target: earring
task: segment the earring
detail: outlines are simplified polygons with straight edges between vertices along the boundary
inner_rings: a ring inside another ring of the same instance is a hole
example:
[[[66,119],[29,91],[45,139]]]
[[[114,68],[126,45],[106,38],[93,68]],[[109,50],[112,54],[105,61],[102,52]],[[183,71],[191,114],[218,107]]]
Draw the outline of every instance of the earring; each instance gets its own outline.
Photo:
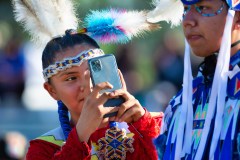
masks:
[[[237,24],[236,28],[239,29],[240,29],[240,24]]]

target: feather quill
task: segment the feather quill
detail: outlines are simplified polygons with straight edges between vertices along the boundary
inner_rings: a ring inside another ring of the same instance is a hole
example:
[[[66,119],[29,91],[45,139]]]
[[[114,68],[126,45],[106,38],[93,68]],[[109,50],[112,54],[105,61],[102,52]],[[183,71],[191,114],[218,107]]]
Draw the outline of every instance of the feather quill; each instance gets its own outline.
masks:
[[[180,0],[153,0],[153,2],[152,2],[155,7],[155,9],[149,12],[148,11],[147,17],[147,21],[152,23],[156,23],[161,21],[165,21],[169,23],[171,23],[172,26],[177,26],[181,22],[183,13],[183,6]]]
[[[78,24],[77,19],[75,15],[75,11],[71,2],[66,0],[13,0],[13,4],[15,19],[23,25],[25,30],[29,32],[33,41],[40,45],[44,45],[50,40],[54,37],[64,34],[66,29],[76,29]]]
[[[144,34],[145,32],[153,30],[153,29],[158,28],[158,25],[149,23],[146,20],[146,12],[144,11],[128,11],[121,9],[107,9],[109,10],[97,11],[91,11],[91,13],[87,15],[84,21],[86,28],[85,26],[85,31],[92,37],[96,40],[101,43],[125,43],[132,39],[132,37],[136,36],[140,36]]]

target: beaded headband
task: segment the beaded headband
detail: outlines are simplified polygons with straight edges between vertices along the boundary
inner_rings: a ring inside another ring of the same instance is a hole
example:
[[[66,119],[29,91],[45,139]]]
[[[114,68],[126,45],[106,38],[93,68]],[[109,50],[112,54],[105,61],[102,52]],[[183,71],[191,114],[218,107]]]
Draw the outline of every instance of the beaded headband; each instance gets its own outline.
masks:
[[[230,8],[232,10],[239,11],[240,9],[240,0],[225,0]],[[181,0],[183,4],[188,5],[196,4],[197,3],[203,0]]]
[[[47,80],[54,75],[55,75],[59,72],[65,70],[74,66],[80,66],[85,60],[90,59],[94,57],[97,57],[105,54],[104,53],[101,49],[89,49],[91,50],[84,51],[78,54],[78,55],[74,57],[70,57],[63,59],[65,60],[55,62],[55,64],[50,65],[46,68],[43,70],[43,74],[45,81],[49,81]]]

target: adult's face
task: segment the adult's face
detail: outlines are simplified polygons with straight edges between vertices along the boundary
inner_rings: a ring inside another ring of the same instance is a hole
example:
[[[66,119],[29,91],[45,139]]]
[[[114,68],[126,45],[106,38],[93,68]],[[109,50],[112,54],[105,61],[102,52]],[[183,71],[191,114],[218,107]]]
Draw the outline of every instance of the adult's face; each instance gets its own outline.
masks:
[[[183,22],[182,21],[184,34],[194,54],[201,57],[205,57],[210,55],[219,50],[223,34],[227,13],[228,8],[226,3],[220,0],[204,0],[191,6],[190,10],[184,15]],[[220,9],[222,5],[224,5],[221,13],[214,16],[208,17],[202,15],[196,10],[195,6],[196,6],[203,11],[204,11],[208,12],[209,10],[214,11],[216,11]],[[183,6],[186,10],[189,6]]]

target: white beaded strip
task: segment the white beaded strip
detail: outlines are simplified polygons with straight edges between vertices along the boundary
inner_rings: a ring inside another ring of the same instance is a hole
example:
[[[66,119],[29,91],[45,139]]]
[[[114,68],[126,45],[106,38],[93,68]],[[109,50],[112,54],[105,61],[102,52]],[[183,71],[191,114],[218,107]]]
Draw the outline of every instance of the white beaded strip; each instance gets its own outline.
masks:
[[[94,57],[97,57],[105,54],[104,53],[101,49],[89,49],[91,50],[84,51],[80,53],[76,56],[75,57],[71,57],[65,58],[65,59],[61,61],[55,62],[55,64],[50,65],[42,71],[45,81],[49,81],[47,80],[54,75],[55,75],[59,72],[67,69],[72,67],[73,66],[80,66],[82,62],[88,59],[90,59]]]

